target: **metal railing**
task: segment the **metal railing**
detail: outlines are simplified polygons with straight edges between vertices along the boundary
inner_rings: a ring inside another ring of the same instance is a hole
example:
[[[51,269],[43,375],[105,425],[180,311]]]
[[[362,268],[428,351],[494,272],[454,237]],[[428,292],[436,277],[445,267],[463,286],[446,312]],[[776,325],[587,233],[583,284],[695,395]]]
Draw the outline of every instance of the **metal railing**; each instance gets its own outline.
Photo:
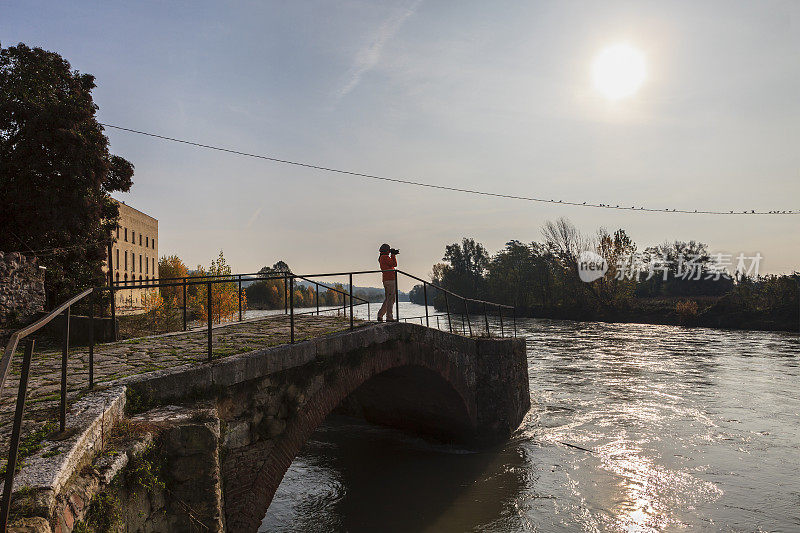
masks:
[[[88,389],[94,389],[95,309],[105,293],[110,294],[111,336],[115,342],[118,337],[116,294],[120,291],[131,289],[160,289],[174,287],[182,287],[182,331],[188,331],[188,288],[195,286],[205,286],[206,298],[207,362],[213,361],[213,285],[235,283],[238,287],[238,321],[243,321],[242,283],[272,280],[282,280],[284,292],[284,314],[290,317],[290,344],[295,342],[295,316],[314,315],[335,311],[347,316],[349,311],[349,329],[355,329],[355,307],[367,305],[367,321],[371,320],[370,301],[354,294],[353,276],[383,273],[382,269],[362,271],[299,275],[290,272],[219,275],[204,275],[146,280],[132,280],[112,282],[107,286],[88,289],[70,299],[35,322],[13,333],[9,339],[0,362],[0,391],[1,395],[11,367],[12,359],[21,341],[25,344],[21,368],[2,497],[0,504],[0,533],[6,532],[17,464],[22,425],[35,340],[31,336],[61,315],[64,321],[61,357],[59,410],[59,432],[64,434],[66,427],[68,369],[71,311],[73,306],[86,300],[88,304]],[[496,308],[500,324],[500,336],[505,336],[503,321],[503,309],[511,309],[512,331],[516,338],[516,314],[515,307],[464,297],[401,270],[392,270],[395,280],[395,320],[400,321],[398,277],[402,275],[423,284],[425,316],[403,318],[403,320],[419,319],[421,324],[430,327],[430,318],[436,318],[438,329],[440,317],[447,317],[448,332],[458,332],[453,326],[453,317],[461,317],[462,333],[472,336],[475,332],[469,319],[470,307],[482,306],[486,336],[491,337],[488,308]],[[315,286],[315,309],[303,312],[295,312],[294,290],[297,279]],[[434,288],[444,295],[445,313],[429,312],[428,287]],[[342,304],[325,309],[320,308],[320,288],[342,295]],[[348,290],[342,290],[310,278],[344,277],[348,279]],[[461,303],[460,312],[451,309],[451,300]]]
[[[71,307],[93,293],[95,289],[87,289],[69,300],[48,314],[32,324],[13,333],[8,342],[3,357],[0,361],[0,392],[1,394],[10,369],[12,357],[20,341],[25,339],[25,345],[9,449],[3,495],[0,501],[0,532],[5,533],[10,509],[12,491],[17,461],[23,416],[24,412],[31,361],[34,347],[34,339],[28,337],[42,328],[59,316],[63,314],[65,323],[61,363],[61,379],[59,413],[61,432],[65,431],[67,383],[67,359],[69,347],[69,331]]]

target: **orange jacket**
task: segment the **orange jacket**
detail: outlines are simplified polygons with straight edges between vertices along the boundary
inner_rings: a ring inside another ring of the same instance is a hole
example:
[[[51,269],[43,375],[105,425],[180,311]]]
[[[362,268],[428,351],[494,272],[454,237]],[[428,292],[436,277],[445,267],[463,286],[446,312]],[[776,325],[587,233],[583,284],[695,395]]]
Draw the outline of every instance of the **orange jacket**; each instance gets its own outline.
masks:
[[[393,270],[397,265],[397,261],[395,255],[384,254],[380,254],[379,259],[379,265],[381,270],[383,271],[382,276],[382,281],[393,281],[396,279],[396,275]]]

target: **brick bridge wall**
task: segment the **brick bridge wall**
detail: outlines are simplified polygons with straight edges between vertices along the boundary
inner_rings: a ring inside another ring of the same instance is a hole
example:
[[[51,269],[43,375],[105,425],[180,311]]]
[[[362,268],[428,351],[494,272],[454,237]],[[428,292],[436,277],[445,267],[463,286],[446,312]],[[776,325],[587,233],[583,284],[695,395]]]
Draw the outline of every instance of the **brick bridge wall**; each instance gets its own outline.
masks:
[[[353,332],[337,334],[300,343],[227,358],[211,365],[180,371],[163,371],[131,380],[129,384],[146,401],[180,400],[210,394],[215,397],[222,435],[219,451],[223,507],[226,531],[256,531],[289,465],[308,438],[330,413],[338,409],[374,422],[478,446],[504,440],[516,429],[530,406],[524,339],[470,339],[410,324],[391,323],[360,328]]]

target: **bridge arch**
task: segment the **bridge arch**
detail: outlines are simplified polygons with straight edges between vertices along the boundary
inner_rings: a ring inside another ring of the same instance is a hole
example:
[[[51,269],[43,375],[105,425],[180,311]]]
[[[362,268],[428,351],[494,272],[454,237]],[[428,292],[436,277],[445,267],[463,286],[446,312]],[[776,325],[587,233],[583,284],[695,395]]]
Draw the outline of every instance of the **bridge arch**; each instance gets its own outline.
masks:
[[[474,387],[463,367],[447,352],[422,345],[398,347],[378,346],[361,350],[335,365],[326,367],[317,365],[316,374],[302,386],[292,371],[283,382],[283,393],[277,395],[285,405],[277,406],[277,412],[294,410],[277,435],[272,425],[268,431],[259,431],[259,423],[254,426],[255,432],[270,438],[252,437],[253,443],[224,452],[222,467],[224,503],[227,531],[256,531],[263,518],[284,475],[303,445],[328,415],[335,411],[362,417],[368,421],[454,441],[468,441],[475,432],[477,423]],[[261,407],[264,411],[276,413],[275,395],[270,395],[273,405]],[[274,376],[269,383],[274,387],[276,383]]]
[[[228,531],[256,531],[288,467],[311,434],[336,408],[384,424],[482,446],[506,440],[517,428],[530,406],[527,359],[524,338],[469,338],[411,324],[389,323],[368,325],[287,345],[267,347],[198,365],[167,369],[123,380],[132,397],[142,398],[147,405],[191,403],[193,408],[212,413],[210,422],[186,422],[187,445],[173,442],[174,470],[204,486],[213,494],[204,511],[194,507],[194,516],[206,515],[210,523],[223,524]],[[212,462],[209,475],[185,466],[197,458]],[[194,434],[195,430],[212,434],[205,441]],[[149,414],[144,412],[137,418],[147,422]]]

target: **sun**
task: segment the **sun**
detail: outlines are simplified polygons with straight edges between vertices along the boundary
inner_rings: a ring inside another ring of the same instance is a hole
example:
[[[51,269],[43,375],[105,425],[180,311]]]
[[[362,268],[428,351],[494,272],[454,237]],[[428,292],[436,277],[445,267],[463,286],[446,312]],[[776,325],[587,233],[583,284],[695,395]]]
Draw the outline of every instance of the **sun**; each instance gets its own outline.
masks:
[[[596,56],[592,66],[592,75],[594,87],[604,96],[611,100],[619,100],[631,96],[637,92],[645,80],[646,74],[646,64],[644,54],[636,48],[626,43],[621,43],[607,47]]]

